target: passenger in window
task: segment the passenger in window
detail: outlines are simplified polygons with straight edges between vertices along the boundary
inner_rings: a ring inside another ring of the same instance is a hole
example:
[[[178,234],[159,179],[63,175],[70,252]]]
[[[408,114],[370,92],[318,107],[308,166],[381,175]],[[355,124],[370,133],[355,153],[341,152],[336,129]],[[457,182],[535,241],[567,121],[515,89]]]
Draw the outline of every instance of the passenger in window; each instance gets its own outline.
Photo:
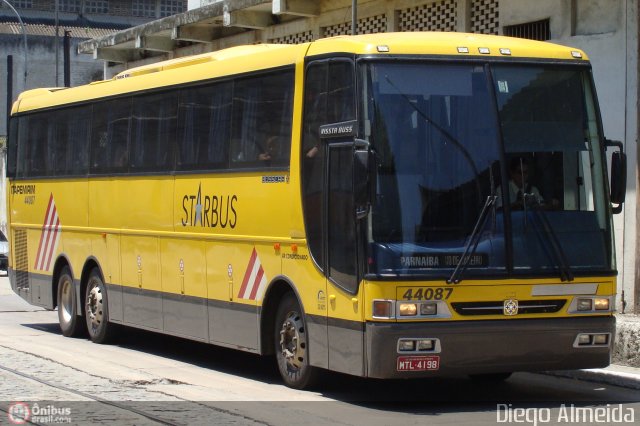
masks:
[[[278,157],[279,141],[279,136],[272,136],[267,139],[264,147],[261,150],[263,151],[258,155],[258,159],[262,161],[269,162]]]
[[[512,210],[522,210],[525,206],[541,206],[546,209],[557,209],[559,206],[559,201],[553,198],[549,204],[545,204],[545,201],[537,187],[533,186],[528,180],[529,176],[529,165],[522,157],[516,157],[511,160],[509,166],[509,197],[510,205]],[[497,195],[496,205],[498,208],[502,207],[502,188],[498,187],[496,195]]]

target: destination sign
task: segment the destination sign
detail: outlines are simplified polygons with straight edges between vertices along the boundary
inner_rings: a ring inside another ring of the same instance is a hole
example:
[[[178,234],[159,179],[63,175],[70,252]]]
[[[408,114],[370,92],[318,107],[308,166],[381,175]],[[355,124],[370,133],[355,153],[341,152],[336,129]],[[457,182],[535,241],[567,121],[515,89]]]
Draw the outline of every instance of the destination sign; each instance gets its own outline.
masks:
[[[402,267],[409,268],[455,268],[459,263],[463,253],[431,253],[427,255],[400,256],[400,263]],[[481,267],[488,266],[488,257],[485,253],[475,254],[471,255],[467,264],[468,267]]]

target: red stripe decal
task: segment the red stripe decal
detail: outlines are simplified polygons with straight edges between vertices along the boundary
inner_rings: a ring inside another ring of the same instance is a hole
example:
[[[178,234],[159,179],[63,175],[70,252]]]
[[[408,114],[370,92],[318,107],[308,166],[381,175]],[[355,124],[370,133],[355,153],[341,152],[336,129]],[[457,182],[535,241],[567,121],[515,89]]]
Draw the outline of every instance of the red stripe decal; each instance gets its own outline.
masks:
[[[253,284],[253,286],[249,299],[254,300],[255,300],[257,292],[259,288],[259,285],[263,277],[264,271],[261,265],[260,266],[257,275]]]
[[[255,248],[254,248],[247,268],[244,277],[242,285],[240,289],[237,297],[242,298],[247,286],[257,255]]]
[[[38,248],[37,255],[34,267],[36,269],[40,269],[38,266],[40,262],[40,260],[42,256],[42,246],[44,238],[45,230],[45,229],[50,212],[51,206],[53,202],[53,194],[51,194],[46,212],[44,219],[41,236]]]

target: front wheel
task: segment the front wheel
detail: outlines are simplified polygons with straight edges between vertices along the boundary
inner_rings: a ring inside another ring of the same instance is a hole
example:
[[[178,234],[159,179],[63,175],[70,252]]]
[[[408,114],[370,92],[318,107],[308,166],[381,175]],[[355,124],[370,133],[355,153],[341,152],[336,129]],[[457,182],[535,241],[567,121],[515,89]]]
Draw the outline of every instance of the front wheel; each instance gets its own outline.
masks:
[[[302,389],[310,387],[318,380],[318,370],[309,364],[308,349],[308,337],[305,322],[298,302],[293,293],[287,293],[283,298],[277,310],[275,328],[275,352],[279,371],[286,385],[293,388]]]
[[[82,317],[79,317],[78,312],[79,306],[73,281],[69,267],[65,266],[61,271],[59,276],[57,290],[57,301],[59,325],[63,335],[67,337],[72,337],[81,335],[84,331],[84,323]]]
[[[107,343],[113,338],[114,332],[114,325],[109,323],[108,301],[106,287],[100,274],[97,269],[93,269],[90,273],[86,289],[85,298],[85,314],[87,327],[90,339],[95,343]]]

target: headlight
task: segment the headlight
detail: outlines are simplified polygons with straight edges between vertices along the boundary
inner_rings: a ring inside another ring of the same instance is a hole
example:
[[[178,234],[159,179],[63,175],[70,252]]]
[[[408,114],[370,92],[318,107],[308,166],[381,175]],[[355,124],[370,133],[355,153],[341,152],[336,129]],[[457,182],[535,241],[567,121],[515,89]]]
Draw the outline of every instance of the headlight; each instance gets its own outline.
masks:
[[[437,304],[433,303],[424,303],[420,305],[420,315],[436,315],[437,313]]]
[[[426,339],[428,340],[417,340],[417,350],[420,351],[432,351],[434,348],[434,341],[430,339]]]
[[[609,310],[609,299],[607,298],[597,298],[595,299],[594,300],[594,304],[595,310]]]
[[[608,335],[606,334],[595,334],[593,339],[593,343],[596,345],[607,345],[608,343]]]
[[[415,351],[415,341],[413,340],[399,340],[398,345],[398,350],[402,352],[410,352]]]
[[[592,299],[578,299],[577,304],[577,310],[580,311],[592,311],[593,301]]]
[[[399,315],[402,316],[416,316],[417,314],[417,305],[414,303],[400,303],[399,306]]]

